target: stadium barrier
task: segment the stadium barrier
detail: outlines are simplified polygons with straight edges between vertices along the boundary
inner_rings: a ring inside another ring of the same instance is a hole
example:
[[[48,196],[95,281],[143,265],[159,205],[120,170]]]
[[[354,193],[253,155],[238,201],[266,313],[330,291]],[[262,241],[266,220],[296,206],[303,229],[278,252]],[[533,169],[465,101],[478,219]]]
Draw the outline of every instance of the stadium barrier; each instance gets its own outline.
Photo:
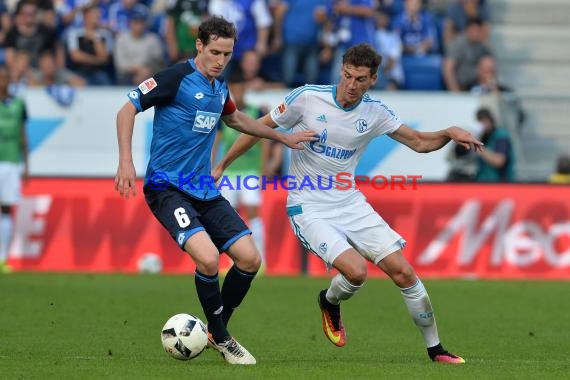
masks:
[[[435,278],[570,279],[570,186],[485,184],[449,184],[420,182],[416,189],[377,190],[369,185],[360,187],[380,215],[408,241],[404,253],[421,276]],[[150,213],[141,194],[142,183],[138,182],[139,193],[135,199],[124,200],[114,192],[112,179],[33,179],[25,186],[25,194],[17,211],[16,235],[10,250],[10,262],[17,271],[95,272],[137,272],[137,261],[146,253],[154,253],[162,259],[164,273],[193,273],[195,267]],[[263,191],[262,215],[266,223],[266,275],[300,275],[304,269],[302,251],[288,224],[285,208],[286,192],[281,189]],[[306,271],[310,276],[326,275],[326,269],[314,255],[307,255]],[[231,263],[223,254],[222,271],[228,269]],[[370,276],[381,276],[379,269],[370,267]]]
[[[116,135],[116,113],[127,100],[128,88],[89,88],[77,90],[73,103],[68,108],[57,104],[45,90],[31,88],[26,94],[29,116],[28,127],[30,151],[30,172],[31,176],[52,177],[114,177],[118,158]],[[406,124],[418,130],[427,131],[444,128],[451,125],[460,125],[470,129],[476,124],[475,111],[481,104],[488,102],[495,103],[497,99],[463,94],[408,92],[397,92],[385,93],[372,91],[370,95],[380,98],[399,115]],[[375,175],[421,174],[425,180],[444,180],[448,172],[447,147],[427,155],[411,154],[408,148],[386,137],[373,140],[361,157],[356,174]],[[136,171],[141,175],[145,173],[153,131],[153,108],[136,116],[132,150]],[[247,93],[248,102],[270,108],[277,106],[288,93],[286,89]]]

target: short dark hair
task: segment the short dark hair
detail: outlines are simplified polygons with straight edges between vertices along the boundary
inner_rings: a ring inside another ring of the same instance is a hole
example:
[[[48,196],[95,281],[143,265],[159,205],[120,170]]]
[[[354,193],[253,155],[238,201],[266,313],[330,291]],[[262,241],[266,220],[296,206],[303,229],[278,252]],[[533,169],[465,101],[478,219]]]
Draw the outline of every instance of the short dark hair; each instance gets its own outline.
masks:
[[[38,4],[32,0],[22,0],[17,3],[14,14],[17,15],[19,15],[21,11],[24,6],[31,5],[38,9]]]
[[[235,25],[227,20],[220,16],[213,16],[205,20],[199,27],[198,34],[197,38],[201,40],[204,45],[208,45],[211,40],[216,40],[221,37],[222,38],[233,38],[235,43],[237,40],[237,31]]]
[[[370,44],[362,43],[351,47],[344,53],[342,61],[343,65],[349,64],[358,67],[368,67],[372,75],[376,74],[381,63],[382,58],[374,49]]]
[[[468,18],[466,25],[468,27],[472,25],[476,25],[480,27],[483,26],[483,20],[479,17],[472,17]]]
[[[493,125],[495,125],[495,121],[493,116],[490,110],[487,108],[481,107],[483,108],[479,108],[476,112],[476,119],[479,121],[483,120],[481,119],[486,119],[490,120]]]

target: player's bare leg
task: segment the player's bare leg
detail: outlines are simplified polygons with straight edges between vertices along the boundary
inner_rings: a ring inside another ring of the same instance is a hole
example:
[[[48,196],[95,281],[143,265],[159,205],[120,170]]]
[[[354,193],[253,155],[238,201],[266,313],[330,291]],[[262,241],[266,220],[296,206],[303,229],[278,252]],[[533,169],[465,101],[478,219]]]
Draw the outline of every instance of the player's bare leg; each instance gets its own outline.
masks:
[[[428,354],[432,361],[449,363],[454,364],[461,364],[465,362],[464,359],[445,350],[441,344],[438,334],[437,327],[430,299],[423,284],[416,274],[413,268],[408,262],[402,254],[401,249],[386,257],[378,263],[378,267],[384,271],[400,289],[405,303],[412,318],[417,326],[420,330],[427,346]]]
[[[366,262],[356,250],[352,249],[348,249],[337,257],[332,264],[340,273],[333,278],[328,289],[325,289],[320,292],[318,298],[318,303],[321,310],[323,330],[327,338],[335,345],[341,347],[346,344],[346,332],[340,314],[340,302],[348,299],[360,289],[366,278],[367,274]]]

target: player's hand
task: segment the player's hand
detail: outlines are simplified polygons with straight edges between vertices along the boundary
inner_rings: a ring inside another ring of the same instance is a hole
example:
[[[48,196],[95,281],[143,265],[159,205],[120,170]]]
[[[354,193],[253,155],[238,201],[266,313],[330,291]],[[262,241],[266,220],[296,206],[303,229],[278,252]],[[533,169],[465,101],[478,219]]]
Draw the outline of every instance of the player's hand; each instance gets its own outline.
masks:
[[[213,169],[211,174],[214,179],[215,182],[217,183],[220,178],[222,177],[223,173],[223,169],[221,165],[219,164]]]
[[[131,162],[129,163],[120,163],[117,172],[115,179],[115,190],[119,192],[120,196],[128,199],[132,193],[133,198],[136,196],[136,185],[135,181],[136,175],[134,164]]]
[[[315,131],[303,131],[302,132],[298,132],[290,134],[285,134],[283,142],[284,144],[293,149],[297,149],[301,150],[305,147],[300,143],[304,142],[317,141],[319,138]]]
[[[461,128],[457,127],[450,127],[448,130],[450,138],[458,144],[469,150],[478,151],[483,151],[484,145],[481,141],[477,140],[472,134],[465,130]]]

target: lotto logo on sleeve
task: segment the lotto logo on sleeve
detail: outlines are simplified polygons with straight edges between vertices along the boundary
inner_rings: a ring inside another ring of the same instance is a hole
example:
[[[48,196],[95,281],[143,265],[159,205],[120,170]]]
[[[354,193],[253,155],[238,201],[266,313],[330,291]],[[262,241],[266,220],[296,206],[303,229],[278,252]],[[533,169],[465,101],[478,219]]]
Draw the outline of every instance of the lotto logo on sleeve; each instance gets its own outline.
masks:
[[[148,93],[152,90],[157,87],[157,83],[154,78],[149,78],[139,85],[138,87],[142,94],[144,95]]]
[[[197,111],[195,121],[193,127],[193,131],[209,134],[216,125],[220,116],[219,114],[202,111]]]

